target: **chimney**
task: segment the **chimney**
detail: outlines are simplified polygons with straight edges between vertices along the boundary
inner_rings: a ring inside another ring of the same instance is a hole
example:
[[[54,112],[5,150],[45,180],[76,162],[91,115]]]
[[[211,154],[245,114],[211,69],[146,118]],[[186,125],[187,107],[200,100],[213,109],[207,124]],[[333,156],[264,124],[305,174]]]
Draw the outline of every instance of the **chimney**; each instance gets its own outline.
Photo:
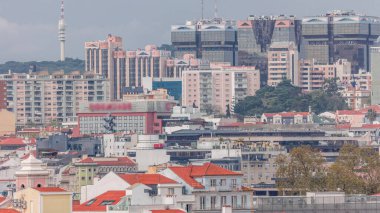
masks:
[[[232,207],[230,206],[223,206],[222,209],[222,213],[232,213]]]

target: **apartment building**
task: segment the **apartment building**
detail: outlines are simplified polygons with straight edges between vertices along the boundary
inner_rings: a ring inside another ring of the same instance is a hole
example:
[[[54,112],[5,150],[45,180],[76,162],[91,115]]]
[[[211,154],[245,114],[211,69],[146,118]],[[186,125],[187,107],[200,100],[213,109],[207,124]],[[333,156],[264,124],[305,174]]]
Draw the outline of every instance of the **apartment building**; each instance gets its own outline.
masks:
[[[0,80],[0,110],[2,109],[6,109],[7,107],[7,92],[6,85],[7,85],[5,80]]]
[[[129,87],[142,87],[142,81],[144,77],[151,77],[156,78],[165,77],[166,71],[166,62],[171,56],[171,51],[158,50],[155,45],[147,45],[143,50],[139,49],[135,51],[127,51],[126,68],[127,75],[126,76],[126,85]]]
[[[89,42],[85,42],[85,71],[105,76],[110,82],[111,87],[109,88],[111,95],[111,99],[120,99],[121,95],[121,91],[124,86],[125,88],[126,71],[125,62],[126,58],[126,54],[123,48],[122,37],[116,36],[109,34],[105,40],[93,41]]]
[[[298,52],[297,48],[293,42],[275,42],[271,44],[268,53],[268,79],[267,84],[270,86],[275,86],[281,82],[286,79],[290,80],[294,85],[299,86],[299,83]]]
[[[79,110],[81,104],[97,101],[106,101],[110,99],[109,87],[110,87],[109,81],[100,75],[89,73],[81,74],[78,72],[73,72],[65,75],[62,70],[51,74],[47,72],[27,73],[10,73],[0,75],[0,79],[6,81],[7,97],[8,104],[7,108],[16,114],[16,126],[24,126],[28,124],[45,125],[54,122],[69,122],[76,121],[76,114]]]
[[[216,113],[225,114],[229,106],[231,113],[233,113],[233,108],[236,103],[246,97],[255,95],[256,91],[260,89],[260,72],[254,67],[242,67],[220,66],[208,69],[197,69],[184,71],[182,75],[182,106],[192,106],[199,107],[201,111],[207,111],[211,109]]]

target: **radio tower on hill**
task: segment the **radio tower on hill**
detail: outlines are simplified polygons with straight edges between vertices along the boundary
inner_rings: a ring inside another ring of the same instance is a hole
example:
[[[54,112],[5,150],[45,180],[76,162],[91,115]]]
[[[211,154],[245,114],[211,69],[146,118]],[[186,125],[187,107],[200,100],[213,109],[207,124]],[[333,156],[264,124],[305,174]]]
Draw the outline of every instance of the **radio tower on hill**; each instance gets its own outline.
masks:
[[[65,30],[64,13],[64,0],[62,0],[61,3],[61,9],[59,22],[58,27],[59,32],[60,50],[60,61],[64,61],[65,59]]]

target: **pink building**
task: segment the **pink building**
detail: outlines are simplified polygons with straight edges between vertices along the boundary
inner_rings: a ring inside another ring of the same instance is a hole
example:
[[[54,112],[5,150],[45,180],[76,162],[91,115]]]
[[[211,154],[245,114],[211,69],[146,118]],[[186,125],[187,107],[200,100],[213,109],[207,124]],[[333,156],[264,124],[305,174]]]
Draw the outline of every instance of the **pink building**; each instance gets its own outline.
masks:
[[[320,64],[315,60],[300,60],[300,86],[304,92],[309,92],[315,90],[321,89],[326,79],[331,79],[336,78],[340,79],[344,76],[351,74],[351,63],[344,59],[340,59],[333,64]]]
[[[233,108],[236,102],[241,100],[248,96],[253,96],[260,87],[260,72],[254,67],[241,67],[221,66],[223,67],[201,70],[187,70],[182,73],[182,106],[194,106],[199,107],[201,111],[215,112],[216,113],[225,114],[227,109],[228,104],[232,113],[233,112]]]
[[[268,80],[267,84],[270,86],[275,86],[279,83],[286,79],[290,80],[294,85],[299,86],[300,84],[299,80],[298,57],[298,51],[296,45],[292,42],[273,42],[270,47],[268,53]]]
[[[29,157],[21,162],[21,169],[20,169],[15,173],[16,181],[16,188],[17,192],[19,190],[28,188],[33,187],[45,187],[49,186],[49,172],[47,169],[47,165],[42,162],[42,161],[37,159],[31,154],[30,153]]]
[[[111,98],[114,100],[121,98],[121,91],[125,84],[125,79],[126,71],[125,66],[126,54],[123,48],[122,38],[118,36],[108,35],[107,39],[98,41],[89,42],[85,42],[85,71],[103,75],[110,80],[110,85],[112,85],[110,88]]]
[[[126,85],[131,87],[133,86],[138,87],[142,87],[142,79],[145,77],[151,77],[156,78],[165,77],[166,71],[166,63],[167,59],[169,59],[171,55],[171,51],[166,51],[158,50],[156,46],[152,45],[147,45],[144,50],[128,51],[127,50],[126,70],[127,74],[126,75]]]

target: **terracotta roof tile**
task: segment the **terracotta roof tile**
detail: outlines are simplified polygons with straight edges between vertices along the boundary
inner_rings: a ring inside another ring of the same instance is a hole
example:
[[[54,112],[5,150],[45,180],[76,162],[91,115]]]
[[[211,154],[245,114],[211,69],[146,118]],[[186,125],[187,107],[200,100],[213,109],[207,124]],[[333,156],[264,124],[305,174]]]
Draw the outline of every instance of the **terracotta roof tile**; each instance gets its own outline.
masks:
[[[113,166],[126,165],[133,166],[137,164],[133,161],[133,160],[128,157],[109,158],[93,158],[89,157],[77,162],[80,163],[94,163],[100,166]]]
[[[21,213],[19,211],[12,209],[8,209],[2,208],[1,210],[0,208],[0,213]]]
[[[206,163],[202,165],[191,165],[184,167],[169,167],[169,170],[170,169],[189,185],[195,188],[199,188],[200,189],[205,187],[194,179],[194,178],[207,176],[238,176],[242,175],[242,174],[228,170],[214,164],[210,163]]]
[[[18,138],[13,137],[9,138],[6,138],[0,141],[0,146],[5,145],[21,146],[26,146],[26,144],[23,138]]]
[[[93,211],[102,212],[106,212],[107,210],[107,205],[113,205],[117,204],[121,199],[121,198],[125,196],[125,190],[120,190],[116,191],[108,191],[80,205],[73,205],[73,211],[79,212],[83,211],[84,212],[89,212]],[[105,202],[108,202],[106,206]]]
[[[147,185],[168,184],[176,184],[177,182],[160,174],[119,174],[120,177],[131,185],[138,183],[144,184]]]

